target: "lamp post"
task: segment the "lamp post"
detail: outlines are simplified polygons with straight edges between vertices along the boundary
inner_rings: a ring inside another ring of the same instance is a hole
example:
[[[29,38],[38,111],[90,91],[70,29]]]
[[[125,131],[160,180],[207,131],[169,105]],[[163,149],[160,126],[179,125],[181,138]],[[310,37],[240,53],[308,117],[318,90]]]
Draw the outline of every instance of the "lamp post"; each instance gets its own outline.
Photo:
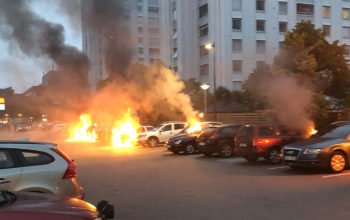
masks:
[[[211,42],[213,43],[209,43],[205,44],[205,48],[209,51],[213,50],[213,81],[214,97],[214,120],[217,121],[217,114],[216,97],[216,69],[215,64],[216,66],[215,53],[215,42]]]
[[[210,86],[211,85],[204,83],[200,86],[203,91],[204,89],[204,112],[206,116],[207,113],[207,90],[208,90]]]

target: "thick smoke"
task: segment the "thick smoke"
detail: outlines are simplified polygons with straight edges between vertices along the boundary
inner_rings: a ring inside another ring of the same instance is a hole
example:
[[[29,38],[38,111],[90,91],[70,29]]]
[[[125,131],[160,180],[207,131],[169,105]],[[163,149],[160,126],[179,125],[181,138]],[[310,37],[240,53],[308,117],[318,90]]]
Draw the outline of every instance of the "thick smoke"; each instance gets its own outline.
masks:
[[[126,13],[129,13],[124,8],[122,4],[125,1],[107,0],[88,0],[91,4],[91,10],[86,18],[89,29],[95,33],[99,33],[102,42],[103,54],[107,69],[110,78],[114,79],[119,76],[123,75],[125,76],[127,68],[131,62],[132,54],[132,48],[129,35],[129,30],[126,24]]]
[[[32,57],[45,56],[51,59],[56,64],[59,69],[67,75],[69,79],[68,84],[78,87],[83,87],[87,85],[87,79],[88,61],[87,57],[76,48],[65,44],[64,29],[62,25],[48,22],[33,12],[28,5],[28,1],[18,0],[2,0],[0,3],[0,37],[11,44],[16,46],[25,54]]]
[[[277,119],[281,124],[291,129],[305,132],[314,125],[311,119],[309,110],[312,109],[314,92],[310,87],[302,83],[298,78],[284,72],[284,71],[272,68],[270,73],[261,74],[254,80],[250,79],[248,88],[253,95],[263,102],[269,105]]]

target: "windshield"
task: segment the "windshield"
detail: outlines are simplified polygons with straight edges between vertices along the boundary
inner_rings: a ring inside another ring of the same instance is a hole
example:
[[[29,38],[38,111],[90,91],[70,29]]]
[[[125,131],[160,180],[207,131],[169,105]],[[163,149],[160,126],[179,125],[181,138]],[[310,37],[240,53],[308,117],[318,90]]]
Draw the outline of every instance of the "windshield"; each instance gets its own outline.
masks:
[[[152,131],[157,131],[158,130],[166,124],[161,124],[157,126],[152,129]]]
[[[16,195],[7,191],[0,191],[0,207],[15,202],[16,199]]]
[[[343,139],[347,138],[350,133],[350,125],[343,125],[345,126],[340,126],[334,127],[336,126],[331,126],[327,129],[323,131],[319,132],[320,133],[314,136],[315,137],[332,138],[343,138]]]

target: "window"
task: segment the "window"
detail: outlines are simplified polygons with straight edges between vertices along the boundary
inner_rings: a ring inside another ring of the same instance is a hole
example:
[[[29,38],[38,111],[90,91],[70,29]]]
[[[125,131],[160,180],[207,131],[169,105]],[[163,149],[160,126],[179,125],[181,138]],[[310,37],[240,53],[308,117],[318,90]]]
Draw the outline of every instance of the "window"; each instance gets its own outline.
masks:
[[[279,2],[279,15],[287,15],[288,13],[288,2]]]
[[[231,136],[235,135],[239,127],[238,128],[236,127],[229,126],[231,127],[225,127],[220,129],[219,132],[220,134],[227,135],[231,135]]]
[[[163,127],[160,131],[164,132],[167,131],[171,131],[172,129],[172,125],[170,124],[171,125],[167,125]]]
[[[330,36],[331,32],[331,26],[329,25],[323,25],[323,32],[324,32],[326,36]]]
[[[10,156],[8,151],[2,150],[0,150],[0,169],[2,169],[14,167],[14,164]]]
[[[331,13],[330,8],[330,6],[323,6],[322,9],[323,18],[330,18]]]
[[[152,34],[159,34],[159,28],[151,28],[153,27],[149,28],[149,32]]]
[[[284,33],[287,32],[288,27],[288,23],[286,22],[279,22],[279,31],[280,33]]]
[[[142,47],[138,47],[138,52],[139,54],[143,54],[144,52],[144,48]]]
[[[138,43],[141,44],[145,43],[144,42],[144,38],[143,37],[139,37],[138,39]]]
[[[200,48],[200,56],[205,56],[209,54],[209,50],[205,48],[205,45],[201,45]]]
[[[201,76],[206,75],[210,74],[209,73],[209,65],[207,64],[202,64],[204,65],[200,65],[200,74]]]
[[[342,18],[345,20],[349,20],[350,18],[350,9],[348,8],[343,8],[342,11]]]
[[[143,7],[141,6],[137,6],[137,12],[142,13],[143,11]]]
[[[233,39],[232,42],[232,50],[235,54],[236,53],[242,52],[242,40],[240,39]]]
[[[256,31],[259,32],[265,32],[265,20],[256,20]]]
[[[239,130],[238,132],[238,136],[243,137],[252,137],[254,134],[254,127],[250,126],[242,126]]]
[[[174,127],[175,125],[175,130],[184,129],[185,125],[183,124],[175,124]]]
[[[143,27],[138,27],[138,33],[143,33]]]
[[[159,8],[157,7],[148,7],[148,12],[151,13],[158,14],[159,12]]]
[[[242,81],[232,81],[232,88],[234,91],[238,91],[242,89]]]
[[[22,160],[24,166],[28,166],[41,165],[48,164],[54,161],[53,157],[47,154],[42,152],[30,151],[20,151],[21,160]]]
[[[256,0],[256,11],[261,11],[261,12],[265,11],[265,0]]]
[[[154,55],[153,56],[155,55],[158,56],[160,55],[160,49],[156,48],[150,48],[149,51],[150,55]]]
[[[266,42],[263,40],[257,40],[256,43],[256,53],[259,54],[264,54],[266,51]]]
[[[233,60],[232,63],[232,69],[234,73],[241,73],[242,71],[242,60]]]
[[[208,4],[205,4],[199,7],[199,18],[200,18],[204,17],[208,15]]]
[[[265,66],[266,66],[266,62],[264,61],[257,61],[256,64],[256,68],[259,69]]]
[[[314,5],[311,4],[297,3],[297,14],[310,15],[314,15]]]
[[[232,0],[232,10],[236,10],[240,11],[242,8],[242,0]]]
[[[203,24],[205,25],[201,25],[199,28],[199,33],[200,37],[203,37],[208,35],[208,30],[209,32],[208,28],[208,24]]]
[[[232,18],[232,30],[237,31],[241,31],[241,18]]]
[[[350,27],[343,27],[342,30],[342,34],[344,38],[350,38]]]
[[[258,132],[259,136],[273,136],[277,135],[276,129],[272,126],[263,126],[258,128]]]

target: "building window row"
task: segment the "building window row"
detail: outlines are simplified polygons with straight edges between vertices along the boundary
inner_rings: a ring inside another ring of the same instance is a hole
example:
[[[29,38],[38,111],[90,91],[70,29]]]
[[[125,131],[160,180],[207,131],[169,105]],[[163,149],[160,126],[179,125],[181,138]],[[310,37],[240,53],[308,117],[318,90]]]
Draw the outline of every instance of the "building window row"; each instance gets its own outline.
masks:
[[[242,19],[240,18],[232,18],[232,30],[235,31],[242,31]],[[256,20],[256,32],[265,32],[266,28],[266,21],[264,20]],[[288,22],[284,22],[282,21],[280,22],[279,23],[279,31],[280,33],[284,33],[287,32],[288,28]],[[200,31],[200,36],[202,36],[201,33]],[[200,29],[201,31],[201,27],[202,27],[201,25]],[[204,34],[207,35],[207,34],[208,33]]]
[[[241,53],[243,50],[243,46],[242,39],[232,39],[232,52],[235,53]],[[259,54],[265,54],[266,52],[266,41],[264,40],[256,40],[256,53]]]
[[[232,70],[233,74],[241,74],[243,69],[243,60],[232,60]],[[261,60],[257,60],[259,61],[256,61],[256,68],[260,68],[266,65],[266,61]]]

